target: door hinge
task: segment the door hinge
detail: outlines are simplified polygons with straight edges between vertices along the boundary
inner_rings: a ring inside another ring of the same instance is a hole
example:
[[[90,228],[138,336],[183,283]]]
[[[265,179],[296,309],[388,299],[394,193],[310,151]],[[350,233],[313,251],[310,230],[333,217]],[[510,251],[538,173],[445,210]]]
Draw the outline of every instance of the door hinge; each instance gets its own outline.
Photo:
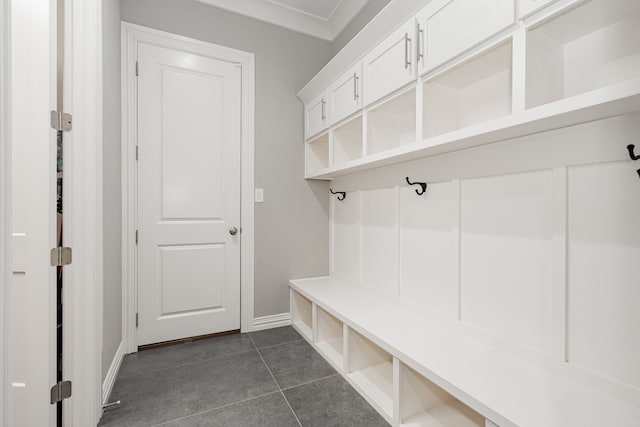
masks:
[[[139,322],[139,315],[140,314],[136,313],[135,320],[135,324],[136,328],[138,328]]]
[[[68,265],[72,263],[72,249],[68,247],[58,247],[52,249],[50,254],[51,258],[51,266],[58,267]]]
[[[135,233],[135,243],[138,244],[139,238],[139,232],[136,228]]]
[[[139,76],[139,63],[140,62],[136,61],[135,70],[135,75],[138,76]]]
[[[71,381],[60,381],[51,388],[51,404],[55,404],[59,402],[72,396],[72,385]]]
[[[68,132],[72,130],[72,114],[56,111],[51,111],[51,124],[50,122],[52,128],[58,131]]]

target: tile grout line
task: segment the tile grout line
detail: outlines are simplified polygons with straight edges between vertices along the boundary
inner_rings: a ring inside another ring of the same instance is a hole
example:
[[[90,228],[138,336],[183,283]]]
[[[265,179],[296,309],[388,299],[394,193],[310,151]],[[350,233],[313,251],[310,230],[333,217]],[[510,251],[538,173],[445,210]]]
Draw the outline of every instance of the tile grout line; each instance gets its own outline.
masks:
[[[254,343],[255,347],[257,350],[262,349],[269,349],[275,347],[281,346],[293,343],[300,341],[304,341],[304,338],[300,337],[301,338],[289,341],[287,341],[282,343],[259,347]]]
[[[274,391],[242,400],[230,403],[214,408],[175,419],[166,421],[159,424],[155,424],[150,427],[155,427],[167,425],[175,422],[206,414],[236,405],[248,402],[257,399],[271,395],[279,392],[279,390]]]
[[[285,395],[283,391],[268,365],[267,364],[255,343],[250,335],[248,334],[250,339],[252,343],[263,363],[265,367],[273,379],[280,393],[291,411],[299,426],[302,427],[302,424],[299,419]]]
[[[289,387],[283,389],[283,391],[286,391],[291,390],[298,387],[314,383],[320,381],[341,375],[337,372],[333,374],[325,377],[319,378],[312,380],[299,384]]]

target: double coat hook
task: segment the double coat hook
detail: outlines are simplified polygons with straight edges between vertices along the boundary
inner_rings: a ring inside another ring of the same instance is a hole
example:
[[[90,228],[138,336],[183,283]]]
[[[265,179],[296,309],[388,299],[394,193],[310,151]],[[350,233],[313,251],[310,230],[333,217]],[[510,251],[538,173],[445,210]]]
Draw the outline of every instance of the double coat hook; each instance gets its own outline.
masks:
[[[346,197],[346,192],[335,192],[330,188],[331,195],[332,194],[337,195],[337,199],[340,201],[343,201]]]
[[[411,182],[409,179],[409,177],[407,177],[405,178],[407,183],[412,186],[414,185],[418,185],[421,187],[421,191],[420,189],[416,189],[415,191],[418,196],[423,195],[426,191],[427,187],[427,183],[423,182]]]

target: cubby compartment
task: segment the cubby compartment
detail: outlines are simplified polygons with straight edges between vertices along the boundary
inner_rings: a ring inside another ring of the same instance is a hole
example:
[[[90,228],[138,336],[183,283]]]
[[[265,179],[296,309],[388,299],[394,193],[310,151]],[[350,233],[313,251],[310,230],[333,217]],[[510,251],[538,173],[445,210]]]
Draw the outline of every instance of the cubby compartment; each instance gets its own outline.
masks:
[[[579,4],[561,14],[533,26],[527,31],[526,102],[527,108],[532,108],[627,81],[640,78],[640,0],[591,0]]]
[[[291,303],[292,323],[300,332],[310,340],[312,340],[312,302],[295,291],[291,291]]]
[[[485,418],[415,371],[401,364],[399,377],[400,387],[399,409],[400,413],[400,425],[404,427],[485,427]]]
[[[416,142],[416,89],[413,88],[367,111],[367,155],[383,152],[400,146]]]
[[[423,139],[439,135],[512,114],[512,43],[510,41],[492,48],[433,78],[425,81],[423,87]]]
[[[391,355],[368,339],[350,329],[349,334],[349,350],[348,375],[363,394],[370,398],[372,402],[376,404],[382,412],[391,418],[393,413],[393,359]]]
[[[318,348],[335,366],[338,370],[343,371],[343,323],[339,320],[324,310],[317,308],[317,330],[316,343]]]
[[[329,133],[326,133],[306,143],[306,173],[309,175],[329,167]]]
[[[345,163],[362,158],[363,154],[363,126],[362,115],[358,116],[337,127],[333,131],[333,166],[339,166]]]

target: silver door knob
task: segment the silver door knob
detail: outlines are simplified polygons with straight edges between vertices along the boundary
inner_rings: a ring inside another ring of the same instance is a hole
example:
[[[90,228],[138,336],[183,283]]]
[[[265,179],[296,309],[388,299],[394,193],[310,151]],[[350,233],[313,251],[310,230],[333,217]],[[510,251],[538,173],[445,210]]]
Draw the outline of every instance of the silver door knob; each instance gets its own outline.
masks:
[[[238,232],[238,229],[235,227],[233,227],[229,229],[229,232],[230,234],[235,236]]]

